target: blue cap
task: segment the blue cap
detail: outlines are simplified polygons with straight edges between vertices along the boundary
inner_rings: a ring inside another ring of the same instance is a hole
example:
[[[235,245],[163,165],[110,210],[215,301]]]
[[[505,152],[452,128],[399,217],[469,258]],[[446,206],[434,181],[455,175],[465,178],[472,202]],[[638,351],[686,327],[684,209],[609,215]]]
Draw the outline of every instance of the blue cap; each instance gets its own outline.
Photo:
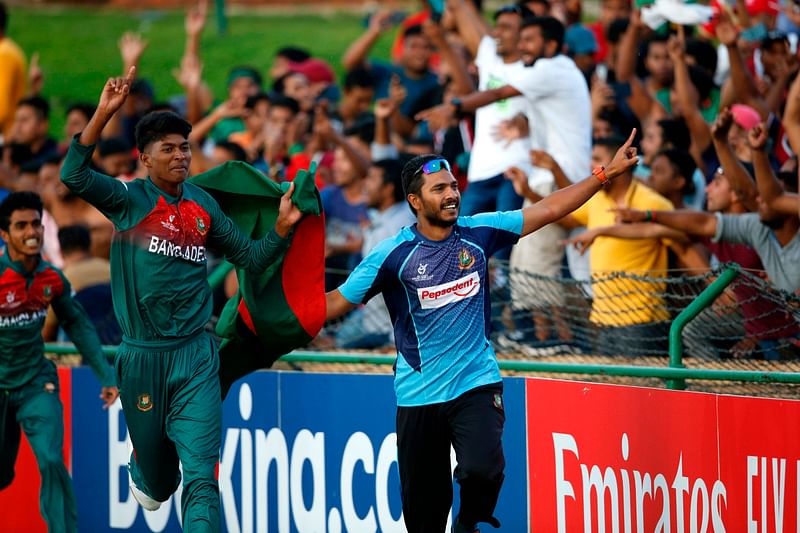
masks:
[[[583,25],[575,24],[566,29],[565,36],[565,42],[568,55],[587,54],[594,54],[598,49],[597,43],[593,32]]]

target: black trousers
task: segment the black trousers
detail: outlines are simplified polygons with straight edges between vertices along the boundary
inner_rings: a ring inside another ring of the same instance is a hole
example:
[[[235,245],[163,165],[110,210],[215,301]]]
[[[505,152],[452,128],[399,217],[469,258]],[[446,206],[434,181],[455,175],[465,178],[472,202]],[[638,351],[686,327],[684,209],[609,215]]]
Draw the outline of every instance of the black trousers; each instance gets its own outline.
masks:
[[[455,476],[460,486],[461,507],[457,519],[468,528],[473,528],[479,522],[487,522],[496,527],[500,527],[493,515],[504,477],[505,462],[501,440],[505,418],[502,395],[503,389],[502,382],[472,389],[449,402],[417,407],[397,407],[398,462],[401,485],[404,520],[409,533],[444,533],[453,495],[453,480],[450,463],[450,447],[454,448],[457,461]]]

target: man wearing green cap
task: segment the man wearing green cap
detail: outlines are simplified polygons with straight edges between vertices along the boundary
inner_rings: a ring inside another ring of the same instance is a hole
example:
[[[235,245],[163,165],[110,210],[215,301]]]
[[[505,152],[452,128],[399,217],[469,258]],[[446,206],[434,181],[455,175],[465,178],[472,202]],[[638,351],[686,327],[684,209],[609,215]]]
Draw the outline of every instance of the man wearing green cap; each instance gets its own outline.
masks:
[[[134,449],[129,465],[132,493],[146,510],[156,510],[176,489],[181,478],[179,459],[183,469],[182,513],[184,530],[194,532],[218,531],[220,527],[218,487],[215,472],[221,437],[221,403],[217,346],[204,330],[212,311],[211,291],[207,281],[206,246],[219,251],[233,264],[253,273],[263,272],[287,247],[289,233],[302,214],[292,202],[293,184],[281,198],[277,221],[265,238],[254,242],[242,234],[208,193],[186,181],[191,157],[188,136],[192,126],[172,112],[147,114],[137,126],[136,138],[142,164],[148,169],[149,178],[123,183],[88,169],[95,143],[106,123],[124,103],[135,74],[133,67],[125,78],[109,79],[101,94],[97,110],[84,131],[72,142],[62,170],[62,180],[70,189],[103,212],[117,227],[111,251],[111,280],[116,312],[124,339],[117,354],[116,368],[124,411]]]

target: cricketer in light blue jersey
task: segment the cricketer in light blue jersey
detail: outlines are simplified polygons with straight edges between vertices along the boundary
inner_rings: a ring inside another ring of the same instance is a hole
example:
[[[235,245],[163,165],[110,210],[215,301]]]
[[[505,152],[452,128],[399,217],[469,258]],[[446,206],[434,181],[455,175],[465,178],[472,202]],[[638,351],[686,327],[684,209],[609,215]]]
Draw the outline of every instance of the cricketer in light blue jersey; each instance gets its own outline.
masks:
[[[338,291],[352,304],[362,303],[382,292],[393,323],[398,355],[395,378],[395,388],[398,406],[413,406],[444,402],[451,400],[476,387],[501,381],[494,351],[489,340],[490,306],[488,279],[488,259],[494,252],[517,242],[523,227],[522,211],[502,212],[458,218],[449,237],[441,241],[428,240],[414,226],[403,228],[396,236],[381,243],[363,260]]]
[[[487,260],[495,251],[516,243],[519,238],[563,217],[579,207],[611,179],[629,172],[638,160],[635,149],[631,147],[634,131],[608,166],[595,169],[592,176],[556,192],[523,210],[458,217],[461,195],[447,161],[434,154],[416,157],[407,163],[402,172],[404,194],[418,222],[377,245],[338,289],[326,293],[326,318],[336,318],[381,292],[390,313],[398,353],[395,371],[397,446],[404,520],[408,533],[440,533],[445,530],[453,494],[453,474],[460,485],[460,508],[453,521],[453,533],[473,533],[480,521],[499,527],[500,523],[493,515],[504,479],[505,461],[501,443],[505,417],[502,382],[494,351],[489,340],[490,310]],[[450,463],[451,445],[455,452],[458,465],[453,473]]]

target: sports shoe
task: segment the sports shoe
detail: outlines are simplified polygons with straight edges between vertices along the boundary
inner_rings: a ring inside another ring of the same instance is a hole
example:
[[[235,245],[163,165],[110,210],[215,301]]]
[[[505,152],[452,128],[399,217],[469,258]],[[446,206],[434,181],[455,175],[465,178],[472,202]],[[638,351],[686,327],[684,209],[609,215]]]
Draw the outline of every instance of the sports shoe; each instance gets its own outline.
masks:
[[[132,481],[129,486],[130,486],[131,492],[134,497],[144,510],[149,511],[154,511],[159,509],[162,503],[155,500],[146,494],[137,487]]]

